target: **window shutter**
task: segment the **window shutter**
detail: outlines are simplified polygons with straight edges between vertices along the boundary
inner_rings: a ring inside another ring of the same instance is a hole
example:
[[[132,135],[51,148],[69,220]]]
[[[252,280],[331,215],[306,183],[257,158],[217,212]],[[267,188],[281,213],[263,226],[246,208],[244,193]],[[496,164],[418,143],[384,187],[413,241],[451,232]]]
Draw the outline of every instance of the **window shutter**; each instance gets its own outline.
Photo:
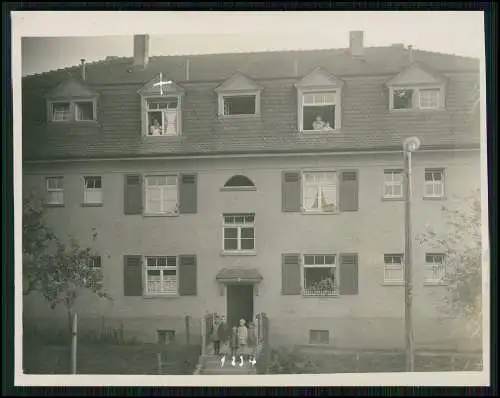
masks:
[[[358,211],[359,204],[358,195],[359,188],[358,187],[358,172],[355,170],[345,170],[340,172],[339,187],[339,208],[341,212],[348,211]]]
[[[139,255],[124,255],[124,296],[142,296],[142,257]]]
[[[341,295],[347,295],[358,294],[358,254],[340,254],[340,263],[339,276],[340,282],[339,287],[339,291]]]
[[[193,296],[197,295],[197,259],[195,255],[180,255],[179,258],[179,295],[184,296]]]
[[[142,180],[140,175],[125,175],[124,190],[124,213],[129,215],[134,214],[141,214],[142,210]]]
[[[180,174],[180,184],[179,199],[180,203],[179,208],[180,213],[197,213],[197,174]]]
[[[301,278],[300,259],[300,255],[287,255],[283,254],[282,257],[282,295],[297,295],[301,293]]]
[[[296,171],[290,172],[283,172],[282,177],[282,212],[299,212],[301,204],[301,182],[300,173]]]

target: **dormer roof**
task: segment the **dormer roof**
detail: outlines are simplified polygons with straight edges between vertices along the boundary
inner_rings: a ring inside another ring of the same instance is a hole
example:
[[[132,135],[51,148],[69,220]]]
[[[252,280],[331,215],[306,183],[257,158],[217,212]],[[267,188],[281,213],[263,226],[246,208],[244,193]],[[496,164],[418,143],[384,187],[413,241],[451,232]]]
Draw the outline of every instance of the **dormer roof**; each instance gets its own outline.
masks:
[[[217,92],[229,92],[252,91],[260,91],[263,87],[258,83],[254,80],[244,74],[240,72],[236,72],[236,73],[232,75],[222,83],[214,90]]]
[[[440,74],[432,69],[418,62],[414,62],[395,76],[389,80],[386,84],[390,87],[420,85],[439,85],[444,84],[446,79]]]
[[[138,94],[145,96],[163,96],[179,95],[184,93],[184,89],[175,82],[168,78],[168,75],[162,74],[157,76],[151,80],[138,90]],[[160,83],[165,83],[162,85],[163,89],[161,89]]]
[[[343,81],[330,72],[323,68],[317,67],[310,72],[305,76],[297,83],[295,85],[298,89],[307,88],[322,88],[320,89],[329,88],[337,88],[342,87]]]
[[[60,99],[83,98],[94,98],[100,95],[95,91],[90,88],[83,82],[73,77],[68,77],[46,93],[45,97],[49,99]]]

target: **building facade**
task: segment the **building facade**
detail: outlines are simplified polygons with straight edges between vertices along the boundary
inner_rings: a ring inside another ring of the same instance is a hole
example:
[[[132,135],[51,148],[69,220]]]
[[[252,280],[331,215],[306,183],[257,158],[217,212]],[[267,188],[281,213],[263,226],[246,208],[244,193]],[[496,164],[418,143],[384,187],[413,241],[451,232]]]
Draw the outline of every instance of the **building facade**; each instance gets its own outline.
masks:
[[[269,316],[271,344],[326,344],[335,347],[397,348],[404,345],[403,235],[402,144],[406,137],[417,136],[423,144],[412,160],[413,233],[423,232],[427,224],[442,228],[441,207],[480,188],[478,99],[479,69],[477,60],[416,50],[399,46],[364,48],[362,32],[351,32],[348,49],[188,56],[149,57],[148,36],[135,36],[133,59],[114,59],[23,78],[23,192],[36,191],[47,199],[47,222],[61,238],[72,234],[99,254],[94,263],[103,271],[105,287],[114,300],[108,302],[86,294],[77,303],[82,327],[99,327],[100,323],[123,324],[126,335],[153,342],[166,333],[182,339],[186,314],[192,317],[191,333],[200,334],[199,319],[208,311],[226,314],[231,324],[264,311]],[[447,318],[439,309],[445,289],[440,283],[442,254],[413,244],[415,342],[422,346],[464,345],[456,319]],[[64,311],[53,310],[34,294],[24,299],[24,320],[40,324],[66,321]]]

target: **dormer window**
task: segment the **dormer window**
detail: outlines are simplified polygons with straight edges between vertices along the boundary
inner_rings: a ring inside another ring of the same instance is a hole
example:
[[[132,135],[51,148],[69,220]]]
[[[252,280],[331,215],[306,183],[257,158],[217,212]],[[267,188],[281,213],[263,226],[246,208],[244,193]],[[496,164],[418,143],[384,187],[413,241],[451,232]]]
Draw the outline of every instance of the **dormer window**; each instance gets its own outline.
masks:
[[[392,110],[432,110],[443,109],[445,106],[445,84],[444,79],[429,71],[425,70],[420,65],[416,64],[409,67],[387,83],[389,90],[389,108]]]
[[[260,94],[262,90],[262,86],[248,77],[240,73],[236,73],[215,89],[218,96],[218,113],[220,118],[229,117],[242,117],[260,114]]]
[[[99,94],[89,88],[82,82],[70,78],[57,86],[46,95],[48,107],[48,120],[51,122],[92,122],[97,121],[97,101]]]
[[[343,82],[338,79],[330,73],[320,68],[317,68],[306,76],[296,85],[298,98],[298,130],[302,132],[332,132],[340,129],[341,121],[341,94]]]
[[[163,75],[161,75],[144,86],[138,92],[141,97],[142,111],[142,135],[150,137],[167,136],[177,136],[181,135],[181,123],[182,119],[181,106],[181,99],[185,91],[175,83],[166,79]]]

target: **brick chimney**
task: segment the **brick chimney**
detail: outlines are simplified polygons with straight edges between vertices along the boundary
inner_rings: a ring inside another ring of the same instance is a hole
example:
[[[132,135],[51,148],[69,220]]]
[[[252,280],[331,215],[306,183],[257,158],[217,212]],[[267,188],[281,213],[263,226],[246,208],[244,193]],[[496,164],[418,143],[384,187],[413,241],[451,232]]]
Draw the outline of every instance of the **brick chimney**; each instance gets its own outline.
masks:
[[[364,31],[350,31],[349,36],[350,49],[351,55],[356,56],[363,56],[364,52]]]
[[[145,67],[147,66],[149,58],[149,35],[134,35],[134,58],[133,62],[134,66]]]

